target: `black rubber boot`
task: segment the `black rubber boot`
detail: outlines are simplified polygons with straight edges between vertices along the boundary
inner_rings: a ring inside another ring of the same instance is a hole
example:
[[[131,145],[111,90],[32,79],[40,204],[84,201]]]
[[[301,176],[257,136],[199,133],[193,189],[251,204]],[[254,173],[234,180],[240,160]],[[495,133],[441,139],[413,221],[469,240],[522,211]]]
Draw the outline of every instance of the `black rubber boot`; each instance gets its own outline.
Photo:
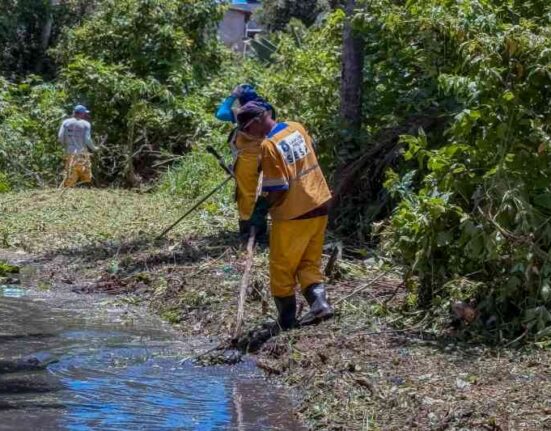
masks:
[[[250,233],[250,227],[251,225],[249,220],[239,220],[239,236],[240,242],[245,245],[246,245],[248,241]]]
[[[296,316],[296,299],[295,295],[287,297],[273,297],[278,311],[278,322],[282,330],[287,330],[291,329],[297,325]]]
[[[314,324],[332,317],[333,315],[333,310],[327,300],[325,285],[322,283],[317,283],[305,288],[304,295],[310,307],[310,311],[301,318],[299,323],[302,325]]]

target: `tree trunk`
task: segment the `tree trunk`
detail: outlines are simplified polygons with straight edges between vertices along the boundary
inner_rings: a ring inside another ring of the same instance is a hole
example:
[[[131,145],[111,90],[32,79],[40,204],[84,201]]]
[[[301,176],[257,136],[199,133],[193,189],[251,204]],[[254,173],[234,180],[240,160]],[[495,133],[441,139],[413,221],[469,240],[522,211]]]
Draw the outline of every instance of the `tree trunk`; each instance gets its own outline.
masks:
[[[50,10],[42,27],[40,45],[41,54],[44,56],[49,46],[49,43],[51,36],[53,25],[53,15]]]
[[[346,0],[345,8],[346,16],[343,34],[343,45],[340,94],[341,98],[340,114],[342,126],[341,133],[341,141],[336,149],[338,160],[335,178],[340,178],[348,161],[357,155],[357,150],[362,124],[362,92],[364,57],[364,39],[354,31],[351,23],[356,5],[356,0]],[[336,227],[341,202],[338,196],[332,202],[330,213],[330,222],[332,227]],[[338,188],[338,183],[334,186]]]
[[[135,172],[134,162],[135,144],[135,128],[136,124],[134,114],[135,100],[130,111],[131,118],[129,122],[129,126],[127,142],[127,159],[126,164],[124,170],[124,176],[127,187],[133,188],[138,186],[139,182]]]
[[[49,6],[47,11],[47,15],[41,29],[40,44],[40,54],[35,65],[35,69],[38,73],[42,73],[46,67],[47,55],[47,51],[49,47],[52,33],[53,25],[53,15],[54,7],[60,4],[60,0],[49,0]]]
[[[341,83],[341,104],[340,113],[343,125],[344,139],[345,143],[343,150],[348,150],[354,143],[361,129],[362,123],[362,90],[364,58],[364,42],[363,38],[352,30],[351,20],[356,6],[356,0],[347,0],[345,8],[347,16],[344,26]],[[347,154],[342,154],[345,158]]]

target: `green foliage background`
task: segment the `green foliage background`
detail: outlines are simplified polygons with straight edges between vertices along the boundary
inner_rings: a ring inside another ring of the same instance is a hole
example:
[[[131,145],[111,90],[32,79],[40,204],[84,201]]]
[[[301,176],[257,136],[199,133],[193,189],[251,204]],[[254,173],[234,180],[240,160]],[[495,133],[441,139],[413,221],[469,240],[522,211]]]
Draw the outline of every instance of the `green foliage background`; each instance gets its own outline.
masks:
[[[499,338],[527,331],[539,340],[551,334],[551,186],[551,144],[549,124],[551,117],[551,5],[546,1],[449,0],[359,1],[352,25],[365,39],[363,129],[354,146],[343,148],[339,123],[339,83],[344,13],[338,10],[314,20],[284,3],[267,2],[264,12],[282,31],[267,36],[277,49],[270,57],[240,59],[221,48],[215,37],[215,26],[221,15],[219,5],[213,1],[141,0],[101,0],[82,18],[66,24],[49,56],[57,66],[55,81],[28,75],[15,79],[10,75],[0,81],[0,190],[56,184],[59,179],[61,150],[54,140],[60,121],[75,102],[88,103],[94,114],[94,134],[105,146],[94,169],[103,184],[138,184],[156,179],[160,169],[164,174],[157,182],[159,191],[193,199],[222,178],[215,165],[200,149],[206,142],[222,148],[230,126],[214,121],[215,106],[240,82],[250,82],[277,107],[280,118],[303,122],[317,140],[322,163],[336,184],[340,167],[371,150],[378,132],[401,125],[415,114],[437,117],[444,127],[401,137],[404,158],[387,175],[386,192],[393,194],[394,212],[378,225],[382,249],[406,268],[406,280],[410,290],[409,305],[430,310],[435,317],[447,315],[453,301],[476,301],[482,329]],[[367,202],[354,196],[344,197],[341,231],[350,237],[369,237],[374,229]],[[0,40],[9,36],[10,29],[5,22],[0,27]]]
[[[291,20],[297,19],[308,25],[312,25],[319,17],[319,15],[327,12],[336,7],[339,2],[338,0],[305,0],[301,1],[285,0],[264,0],[262,3],[262,8],[256,13],[257,17],[262,24],[271,31],[284,31]]]
[[[86,104],[92,111],[95,140],[104,145],[102,153],[96,158],[95,175],[99,183],[135,185],[156,175],[151,166],[167,157],[188,151],[196,137],[205,133],[205,113],[196,101],[202,100],[201,89],[218,68],[225,55],[216,40],[216,24],[220,19],[221,7],[214,1],[145,0],[99,1],[84,21],[66,27],[55,48],[49,51],[57,66],[57,80],[44,83],[32,76],[12,83],[2,81],[3,102],[0,106],[0,149],[6,156],[0,164],[4,172],[9,173],[11,184],[16,187],[50,184],[59,178],[59,160],[61,155],[55,138],[60,122],[76,103]],[[14,153],[22,156],[13,158],[6,155]],[[19,4],[19,9],[25,9],[25,2]]]
[[[389,219],[380,226],[382,250],[404,265],[410,293],[408,305],[429,309],[436,318],[449,316],[450,305],[456,301],[474,301],[481,316],[476,325],[493,337],[512,336],[526,330],[538,340],[551,334],[551,275],[551,204],[550,103],[551,81],[549,49],[551,38],[551,5],[544,1],[519,2],[410,0],[406,2],[377,0],[361,2],[353,20],[354,29],[365,37],[364,101],[363,138],[356,141],[356,147],[346,148],[344,161],[337,156],[340,138],[338,122],[341,12],[336,12],[321,25],[305,30],[297,24],[288,25],[286,33],[272,39],[279,46],[266,75],[260,75],[259,86],[282,110],[282,114],[304,122],[319,139],[322,157],[330,172],[338,172],[337,167],[361,156],[377,143],[371,139],[381,130],[399,126],[414,115],[430,115],[439,118],[445,127],[432,132],[402,137],[404,156],[400,166],[387,174],[386,190],[393,195],[396,207]],[[373,219],[369,218],[368,206],[348,205],[341,231],[354,235],[359,231],[371,232]]]
[[[409,268],[407,278],[417,305],[445,311],[454,300],[476,300],[483,319],[498,322],[500,333],[512,334],[524,328],[534,332],[537,338],[549,335],[551,292],[550,288],[551,266],[549,255],[551,240],[549,131],[551,84],[549,47],[551,24],[551,6],[546,2],[495,2],[483,1],[457,2],[411,1],[402,6],[382,1],[371,3],[370,13],[357,15],[357,24],[362,31],[386,42],[378,47],[396,55],[378,63],[378,70],[385,70],[385,76],[396,76],[399,71],[403,79],[390,79],[396,92],[392,115],[433,107],[448,123],[447,129],[440,135],[403,136],[405,166],[400,174],[389,173],[387,186],[400,201],[385,232],[387,248]],[[379,34],[392,34],[391,39],[379,38]]]
[[[53,23],[49,40],[51,44],[56,44],[64,28],[76,25],[81,19],[95,8],[97,1],[93,0],[65,0],[53,7],[51,0],[3,0],[0,4],[0,73],[10,78],[20,78],[30,73],[40,73],[50,78],[55,72],[55,66],[51,57],[43,50],[41,37],[44,26],[50,16]]]

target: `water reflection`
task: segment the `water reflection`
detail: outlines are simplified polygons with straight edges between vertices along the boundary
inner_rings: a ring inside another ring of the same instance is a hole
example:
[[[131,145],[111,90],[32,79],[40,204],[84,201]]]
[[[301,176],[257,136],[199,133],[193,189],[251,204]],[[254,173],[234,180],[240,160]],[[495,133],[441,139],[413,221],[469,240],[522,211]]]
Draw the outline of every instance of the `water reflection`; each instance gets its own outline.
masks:
[[[0,285],[0,296],[11,298],[19,298],[25,296],[26,291],[23,289],[16,287],[4,285]]]
[[[261,380],[250,365],[204,368],[181,362],[202,340],[181,340],[159,321],[140,310],[124,309],[107,305],[98,306],[97,297],[84,304],[81,297],[56,297],[46,294],[9,287],[1,289],[0,304],[0,430],[240,430],[303,430],[290,414],[290,401]]]

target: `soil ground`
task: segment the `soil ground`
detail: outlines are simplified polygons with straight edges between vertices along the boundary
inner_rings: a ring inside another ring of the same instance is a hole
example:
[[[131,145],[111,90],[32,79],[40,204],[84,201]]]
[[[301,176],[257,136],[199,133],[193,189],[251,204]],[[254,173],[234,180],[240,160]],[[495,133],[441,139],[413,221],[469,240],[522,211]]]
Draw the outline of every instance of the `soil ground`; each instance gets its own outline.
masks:
[[[290,331],[272,338],[253,355],[259,367],[297,394],[300,402],[296,413],[315,430],[551,430],[551,352],[532,346],[489,346],[471,341],[459,332],[428,333],[424,326],[413,323],[423,320],[420,312],[404,313],[402,305],[407,295],[400,283],[400,274],[373,254],[369,259],[341,259],[330,285],[330,296],[337,313],[334,319],[315,326]],[[186,202],[176,205],[170,196],[107,190],[78,190],[50,190],[0,195],[0,248],[30,254],[39,265],[39,287],[47,290],[64,284],[81,293],[98,292],[117,296],[118,301],[145,303],[187,335],[227,339],[235,320],[239,285],[246,256],[238,244],[233,212],[210,206],[198,212],[163,240],[155,240],[154,236],[186,209]],[[257,328],[276,314],[268,294],[267,249],[257,249],[253,270],[253,290],[245,309],[246,330]]]

